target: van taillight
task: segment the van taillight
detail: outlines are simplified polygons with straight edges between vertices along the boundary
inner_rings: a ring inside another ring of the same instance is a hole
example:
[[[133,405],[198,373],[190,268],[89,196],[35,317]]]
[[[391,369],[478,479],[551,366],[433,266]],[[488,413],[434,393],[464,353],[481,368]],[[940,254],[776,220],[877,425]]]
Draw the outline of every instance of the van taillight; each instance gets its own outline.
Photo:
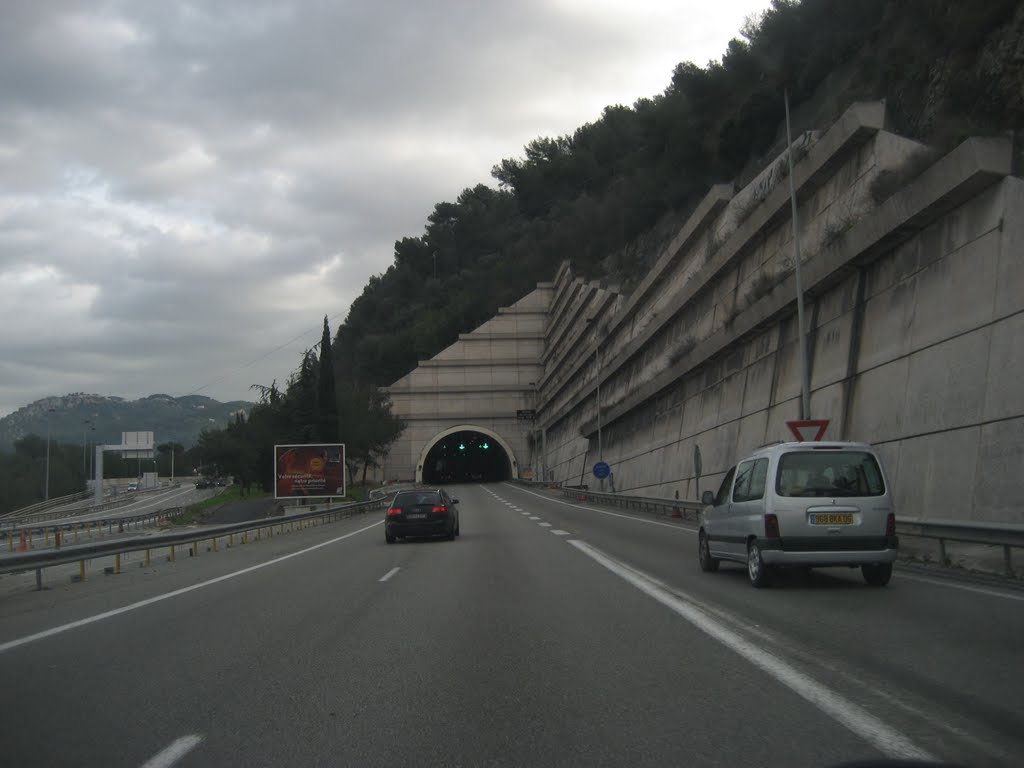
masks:
[[[893,537],[896,535],[895,518],[895,514],[891,512],[887,514],[886,531],[886,537]]]
[[[777,516],[774,514],[765,514],[765,534],[766,538],[780,538],[780,530]]]
[[[387,510],[386,516],[396,516],[401,514],[402,509],[397,507],[392,507]]]

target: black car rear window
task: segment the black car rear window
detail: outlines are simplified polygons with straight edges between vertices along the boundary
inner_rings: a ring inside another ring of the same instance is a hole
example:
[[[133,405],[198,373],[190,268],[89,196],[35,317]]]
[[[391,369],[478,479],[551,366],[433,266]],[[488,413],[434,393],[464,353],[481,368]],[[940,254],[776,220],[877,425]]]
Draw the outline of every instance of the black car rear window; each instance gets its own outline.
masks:
[[[415,493],[397,494],[393,504],[394,506],[437,505],[439,504],[439,495],[435,492],[419,492]]]
[[[810,450],[784,453],[780,458],[775,489],[779,496],[798,497],[851,497],[880,496],[886,492],[880,468],[872,454],[860,451]]]

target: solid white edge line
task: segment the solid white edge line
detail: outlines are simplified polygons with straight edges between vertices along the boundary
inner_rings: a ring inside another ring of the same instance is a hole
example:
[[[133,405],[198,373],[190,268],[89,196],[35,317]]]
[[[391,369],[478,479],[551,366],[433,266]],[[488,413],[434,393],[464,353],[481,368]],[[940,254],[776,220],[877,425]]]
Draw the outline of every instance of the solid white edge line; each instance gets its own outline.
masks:
[[[646,574],[619,563],[579,539],[567,542],[610,571],[660,603],[712,638],[736,653],[778,681],[890,757],[921,760],[936,759],[899,733],[852,702],[783,661],[759,648],[694,606],[658,586]]]
[[[83,626],[100,621],[178,596],[264,568],[313,551],[359,534],[383,524],[383,520],[371,525],[346,534],[280,557],[186,587],[139,601],[135,603],[88,617],[0,644],[0,653],[55,635]]]
[[[395,567],[378,580],[381,582],[386,582],[400,570],[400,567]]]
[[[170,768],[203,740],[202,736],[195,734],[181,737],[143,764],[140,768]]]
[[[633,516],[601,510],[579,504],[574,504],[530,491],[524,488],[520,488],[513,486],[518,490],[552,502],[605,515],[631,520],[640,523],[670,528],[676,530],[692,533],[697,533],[698,529],[685,527],[687,526],[663,523],[656,521],[647,520]]]
[[[1024,601],[1024,594],[1020,594],[1007,591],[999,591],[995,589],[988,589],[971,585],[961,584],[921,576],[901,570],[899,573],[899,580],[905,579],[909,580],[941,587],[953,588],[984,595],[1000,598],[1020,601]]]

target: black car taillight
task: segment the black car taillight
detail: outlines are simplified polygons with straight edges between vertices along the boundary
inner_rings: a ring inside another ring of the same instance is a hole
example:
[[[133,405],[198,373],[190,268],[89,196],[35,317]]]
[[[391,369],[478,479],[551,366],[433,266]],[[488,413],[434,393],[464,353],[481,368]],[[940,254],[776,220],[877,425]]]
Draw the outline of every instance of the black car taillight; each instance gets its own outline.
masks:
[[[780,530],[777,516],[774,514],[765,514],[765,534],[766,538],[775,539],[780,538]]]
[[[448,507],[443,505],[441,506],[437,506],[433,507],[432,512],[438,514],[444,514],[448,512]]]
[[[887,514],[886,531],[886,537],[893,537],[896,535],[895,518],[895,514],[891,512]]]
[[[402,509],[398,507],[392,507],[387,510],[386,516],[396,516],[401,514]]]

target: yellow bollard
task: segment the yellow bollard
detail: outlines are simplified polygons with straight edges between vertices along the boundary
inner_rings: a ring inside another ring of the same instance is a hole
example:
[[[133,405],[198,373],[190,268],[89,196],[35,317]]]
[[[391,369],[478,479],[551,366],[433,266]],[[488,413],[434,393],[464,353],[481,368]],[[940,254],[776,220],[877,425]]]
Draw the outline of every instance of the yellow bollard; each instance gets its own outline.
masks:
[[[151,557],[150,550],[146,549],[144,552],[144,567],[149,567],[151,563]]]
[[[119,553],[115,555],[115,574],[121,574],[121,554]]]
[[[173,545],[170,545],[170,560],[171,562],[175,562],[175,545],[171,544]]]
[[[212,550],[217,553],[217,537],[214,537],[212,541]]]
[[[79,561],[79,581],[85,581],[85,560],[83,559]]]

